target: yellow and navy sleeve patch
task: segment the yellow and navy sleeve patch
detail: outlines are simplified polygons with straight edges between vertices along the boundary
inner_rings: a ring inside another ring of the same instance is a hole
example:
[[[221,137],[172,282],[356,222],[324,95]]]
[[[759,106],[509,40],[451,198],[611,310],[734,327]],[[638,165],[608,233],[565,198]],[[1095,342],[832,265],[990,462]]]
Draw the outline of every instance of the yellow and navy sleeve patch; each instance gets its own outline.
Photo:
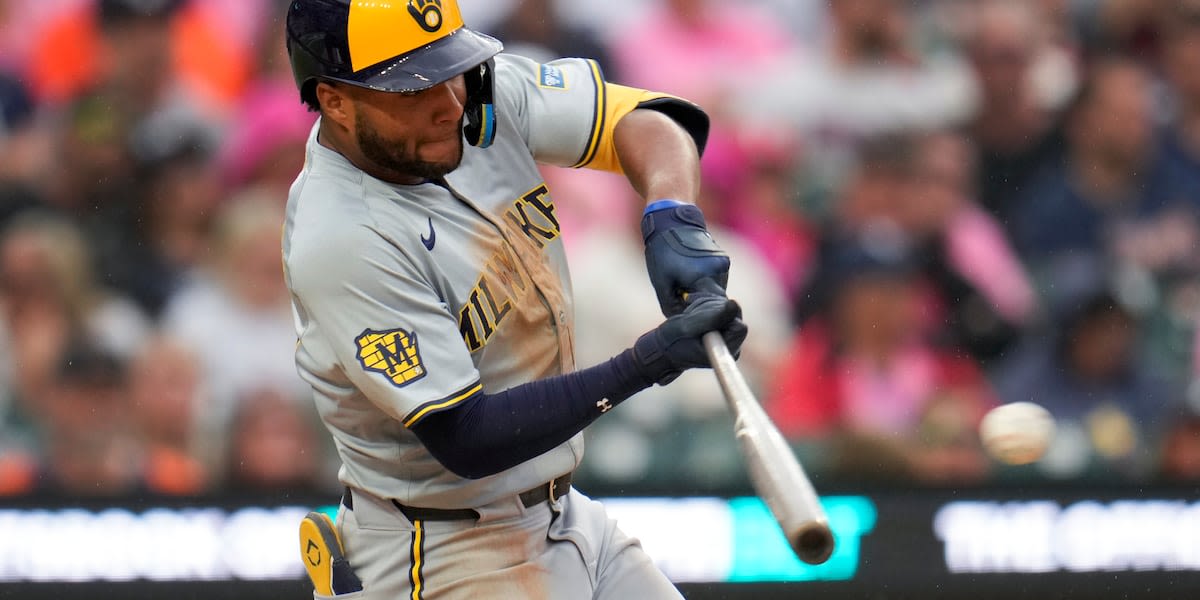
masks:
[[[707,137],[707,118],[699,108],[689,102],[670,95],[609,83],[604,80],[597,64],[589,60],[596,90],[595,112],[592,131],[580,160],[574,166],[619,173],[623,173],[613,140],[616,126],[624,116],[638,108],[653,107],[679,121],[677,113],[690,115],[691,110],[697,112],[704,123],[703,137]],[[672,111],[659,108],[659,104],[678,105],[679,111]],[[697,146],[702,146],[702,140],[697,138]],[[689,124],[680,122],[687,128]]]
[[[430,414],[442,411],[453,407],[467,400],[482,391],[482,384],[478,381],[450,395],[421,405],[411,412],[403,421],[404,427],[411,427],[422,419]]]
[[[540,71],[539,86],[543,88],[564,90],[568,89],[565,75],[562,70],[555,66],[544,64],[540,64]]]
[[[384,331],[377,331],[366,329],[355,340],[358,351],[357,357],[365,370],[384,374],[396,387],[401,387],[420,379],[426,375],[426,369],[421,360],[416,332],[409,332],[403,329],[396,329]]]

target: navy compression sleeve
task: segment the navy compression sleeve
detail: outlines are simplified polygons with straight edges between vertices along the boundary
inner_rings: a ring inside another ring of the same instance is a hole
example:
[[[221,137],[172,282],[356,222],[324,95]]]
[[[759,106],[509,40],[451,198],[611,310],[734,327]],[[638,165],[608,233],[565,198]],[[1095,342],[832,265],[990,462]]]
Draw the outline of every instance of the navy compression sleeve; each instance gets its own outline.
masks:
[[[494,394],[478,393],[446,410],[427,415],[412,426],[412,430],[436,459],[449,470],[462,477],[474,479],[498,473],[548,451],[569,439],[610,408],[654,383],[637,370],[632,350],[628,350],[608,361],[587,369],[526,383]]]

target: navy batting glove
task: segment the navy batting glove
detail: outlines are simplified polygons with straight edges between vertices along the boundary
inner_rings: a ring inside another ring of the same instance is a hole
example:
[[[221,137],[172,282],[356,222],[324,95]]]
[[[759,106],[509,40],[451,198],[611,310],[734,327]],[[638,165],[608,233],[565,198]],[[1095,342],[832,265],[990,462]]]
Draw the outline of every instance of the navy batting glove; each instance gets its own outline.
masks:
[[[707,231],[704,217],[699,207],[670,200],[654,202],[647,207],[641,223],[647,270],[664,315],[668,317],[682,313],[691,296],[700,293],[725,297],[730,263],[728,255],[720,249]]]
[[[709,331],[719,331],[732,354],[737,357],[748,330],[741,317],[741,309],[737,303],[722,296],[705,294],[694,296],[682,313],[670,317],[657,328],[641,336],[634,345],[633,352],[637,369],[645,379],[663,385],[670,383],[686,369],[711,366],[702,341],[702,336]]]

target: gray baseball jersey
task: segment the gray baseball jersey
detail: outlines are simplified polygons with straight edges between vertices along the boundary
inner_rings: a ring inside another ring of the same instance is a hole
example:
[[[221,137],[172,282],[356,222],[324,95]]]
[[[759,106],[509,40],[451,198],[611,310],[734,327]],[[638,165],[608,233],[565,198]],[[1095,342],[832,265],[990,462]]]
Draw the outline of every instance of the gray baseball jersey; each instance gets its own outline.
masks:
[[[308,140],[306,166],[291,189],[283,238],[284,268],[293,303],[299,340],[295,357],[302,377],[312,385],[319,414],[333,436],[343,465],[339,477],[349,486],[408,505],[441,508],[480,507],[531,488],[577,467],[584,450],[581,435],[501,473],[473,481],[458,477],[436,461],[409,429],[430,413],[450,408],[476,391],[493,392],[574,369],[571,290],[554,201],[535,163],[620,170],[610,138],[617,119],[645,102],[663,102],[664,96],[605,83],[594,62],[572,58],[544,64],[509,55],[496,56],[497,136],[491,148],[465,147],[462,164],[442,181],[413,185],[390,184],[368,176],[335,151],[316,143],[316,127]]]

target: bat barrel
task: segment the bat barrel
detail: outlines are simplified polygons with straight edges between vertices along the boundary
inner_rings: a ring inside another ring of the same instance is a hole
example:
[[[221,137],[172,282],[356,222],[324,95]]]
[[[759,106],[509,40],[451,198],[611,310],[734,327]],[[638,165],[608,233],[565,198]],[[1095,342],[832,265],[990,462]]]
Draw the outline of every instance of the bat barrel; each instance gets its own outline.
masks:
[[[809,525],[789,537],[789,542],[793,550],[800,559],[807,564],[816,565],[823,564],[831,557],[835,547],[835,542],[831,531],[827,524],[822,523]]]

